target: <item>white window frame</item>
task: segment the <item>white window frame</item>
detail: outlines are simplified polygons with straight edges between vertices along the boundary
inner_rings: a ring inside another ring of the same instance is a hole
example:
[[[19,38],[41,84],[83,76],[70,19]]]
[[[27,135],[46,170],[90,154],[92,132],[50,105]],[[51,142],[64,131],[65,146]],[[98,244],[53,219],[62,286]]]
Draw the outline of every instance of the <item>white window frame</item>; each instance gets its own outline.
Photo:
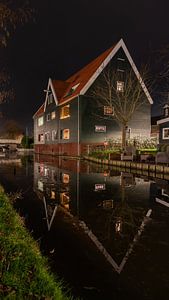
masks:
[[[114,114],[114,107],[108,106],[109,105],[105,106],[104,107],[104,115],[109,116],[113,116]],[[109,113],[108,110],[112,111]]]
[[[167,117],[169,116],[169,107],[165,107],[167,108],[164,108],[164,116]]]
[[[68,104],[69,105],[65,105],[61,107],[60,114],[60,119],[65,119],[69,117],[70,117],[70,105]],[[64,113],[64,109],[65,109],[68,108],[69,110],[69,112],[66,116]]]
[[[45,132],[45,141],[49,142],[50,140],[50,132],[48,131],[49,132]]]
[[[40,116],[38,119],[38,125],[39,127],[43,125],[44,123],[44,116]]]
[[[124,81],[117,81],[117,85],[116,88],[117,92],[122,92],[120,93],[124,92]]]
[[[131,137],[131,127],[127,127],[126,130],[126,139],[130,139]],[[128,136],[129,134],[129,138]]]
[[[48,95],[48,105],[52,103],[53,103],[53,95],[51,91]]]
[[[51,119],[51,114],[49,112],[46,116],[46,120],[49,122]]]
[[[162,138],[165,139],[169,139],[169,134],[168,137],[165,137],[165,130],[168,130],[169,132],[169,127],[165,127],[167,128],[163,128],[162,131]]]
[[[66,128],[67,129],[63,129],[62,134],[62,139],[67,140],[71,139],[70,138],[70,129]],[[68,137],[65,137],[65,133],[67,130],[68,134]]]
[[[95,125],[95,132],[101,133],[105,133],[106,131],[106,126],[104,125]]]
[[[42,133],[40,134],[38,134],[38,142],[39,142],[43,143],[44,141],[44,134]]]
[[[52,141],[58,140],[57,139],[57,130],[52,130]]]

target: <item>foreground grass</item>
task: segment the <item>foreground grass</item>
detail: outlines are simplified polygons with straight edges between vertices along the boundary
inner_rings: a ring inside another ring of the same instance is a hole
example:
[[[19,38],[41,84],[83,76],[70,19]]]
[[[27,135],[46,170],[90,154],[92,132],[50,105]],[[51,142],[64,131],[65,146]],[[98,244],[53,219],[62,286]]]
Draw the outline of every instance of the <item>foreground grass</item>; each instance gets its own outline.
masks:
[[[62,289],[62,283],[54,278],[47,267],[47,260],[41,256],[40,252],[36,243],[27,231],[23,224],[22,220],[12,207],[8,198],[0,186],[0,299],[42,299],[49,300],[49,299],[66,300],[71,299],[63,294]]]

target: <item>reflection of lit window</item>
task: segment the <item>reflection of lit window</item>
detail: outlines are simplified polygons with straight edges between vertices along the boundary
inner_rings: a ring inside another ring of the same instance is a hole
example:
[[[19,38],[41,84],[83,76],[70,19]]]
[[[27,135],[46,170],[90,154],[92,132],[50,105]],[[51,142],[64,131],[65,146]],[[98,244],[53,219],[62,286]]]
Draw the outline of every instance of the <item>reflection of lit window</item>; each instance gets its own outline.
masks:
[[[45,140],[48,141],[50,140],[50,132],[46,132],[45,135]]]
[[[61,204],[64,208],[69,209],[69,206],[70,198],[68,194],[64,192],[65,193],[61,193],[60,196],[60,200]]]
[[[106,132],[106,126],[95,125],[95,132]]]
[[[54,111],[52,112],[51,113],[51,118],[52,120],[56,118],[56,112]]]
[[[49,198],[54,199],[55,199],[55,191],[52,191],[51,189],[51,197]]]
[[[61,108],[60,115],[60,119],[62,119],[70,117],[70,105],[66,105],[62,107]]]
[[[38,118],[38,126],[42,126],[44,124],[44,120],[43,116],[42,116]]]
[[[162,133],[163,139],[169,139],[169,128],[163,128],[163,132]]]
[[[40,142],[44,142],[44,135],[43,134],[39,134],[38,137],[38,141]]]
[[[40,180],[38,180],[38,190],[42,191],[43,193],[43,182]]]
[[[44,176],[49,176],[49,169],[48,168],[44,168]]]
[[[123,92],[124,90],[124,82],[122,81],[117,81],[117,92]]]
[[[118,218],[115,224],[115,230],[117,233],[122,231],[122,222],[121,218]]]
[[[105,190],[105,184],[95,184],[95,191]]]
[[[44,169],[44,165],[41,164],[40,167],[40,174],[43,175]]]
[[[112,209],[113,207],[113,200],[104,200],[103,203],[103,208],[106,209]]]
[[[61,135],[60,133],[61,139],[69,139],[70,137],[70,130],[68,129],[65,129],[61,130]]]
[[[67,184],[68,182],[69,184],[69,174],[64,174],[66,173],[62,174],[62,179],[63,183]]]
[[[104,115],[114,115],[114,108],[110,106],[104,106]]]
[[[52,141],[56,140],[57,138],[57,131],[56,130],[52,130]]]

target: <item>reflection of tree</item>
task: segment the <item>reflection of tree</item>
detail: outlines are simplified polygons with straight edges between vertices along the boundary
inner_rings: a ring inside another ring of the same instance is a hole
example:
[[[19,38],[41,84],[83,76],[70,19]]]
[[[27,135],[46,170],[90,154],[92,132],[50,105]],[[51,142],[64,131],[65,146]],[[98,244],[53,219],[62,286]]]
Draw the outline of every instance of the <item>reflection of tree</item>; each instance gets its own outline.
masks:
[[[121,180],[120,191],[119,190],[120,197],[119,201],[107,200],[102,202],[98,207],[94,209],[89,213],[87,222],[91,225],[93,233],[97,236],[99,240],[109,252],[113,251],[114,258],[120,261],[134,237],[137,232],[140,225],[143,219],[145,212],[144,208],[136,205],[136,203],[132,204],[129,199],[127,193],[135,184],[135,179],[130,177],[126,179],[127,175],[128,174],[124,174],[125,180]],[[130,181],[130,185],[128,184]]]

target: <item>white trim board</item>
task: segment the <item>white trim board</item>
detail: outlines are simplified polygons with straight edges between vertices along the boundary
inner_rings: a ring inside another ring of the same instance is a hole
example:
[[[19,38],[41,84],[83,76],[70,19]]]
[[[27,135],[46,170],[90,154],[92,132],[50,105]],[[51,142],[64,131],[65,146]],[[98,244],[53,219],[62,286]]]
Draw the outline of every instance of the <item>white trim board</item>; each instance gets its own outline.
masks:
[[[49,79],[47,89],[46,95],[45,99],[44,112],[46,111],[46,107],[48,98],[49,90],[51,87],[52,94],[53,94],[56,105],[57,107],[58,103],[57,97],[52,83],[52,81],[50,77]]]
[[[80,92],[81,95],[84,95],[96,79],[111,60],[120,48],[122,48],[125,53],[132,68],[143,89],[146,96],[150,103],[151,104],[153,104],[153,101],[142,79],[133,60],[130,55],[128,50],[122,38],[120,40],[112,50],[111,52],[106,58],[96,71],[85,85]]]
[[[112,257],[107,251],[102,244],[98,239],[88,227],[85,223],[84,221],[79,221],[79,224],[80,226],[85,232],[93,242],[106,259],[117,273],[120,274],[122,271],[129,257],[132,252],[136,242],[137,242],[141,235],[145,227],[145,226],[150,219],[150,217],[152,213],[152,209],[149,209],[147,212],[145,217],[144,217],[142,222],[137,232],[129,246],[129,247],[120,264],[118,265],[114,259]]]
[[[164,123],[169,122],[169,117],[162,119],[157,121],[157,125]]]
[[[169,208],[169,203],[165,201],[158,198],[155,198],[156,202],[165,206]]]

